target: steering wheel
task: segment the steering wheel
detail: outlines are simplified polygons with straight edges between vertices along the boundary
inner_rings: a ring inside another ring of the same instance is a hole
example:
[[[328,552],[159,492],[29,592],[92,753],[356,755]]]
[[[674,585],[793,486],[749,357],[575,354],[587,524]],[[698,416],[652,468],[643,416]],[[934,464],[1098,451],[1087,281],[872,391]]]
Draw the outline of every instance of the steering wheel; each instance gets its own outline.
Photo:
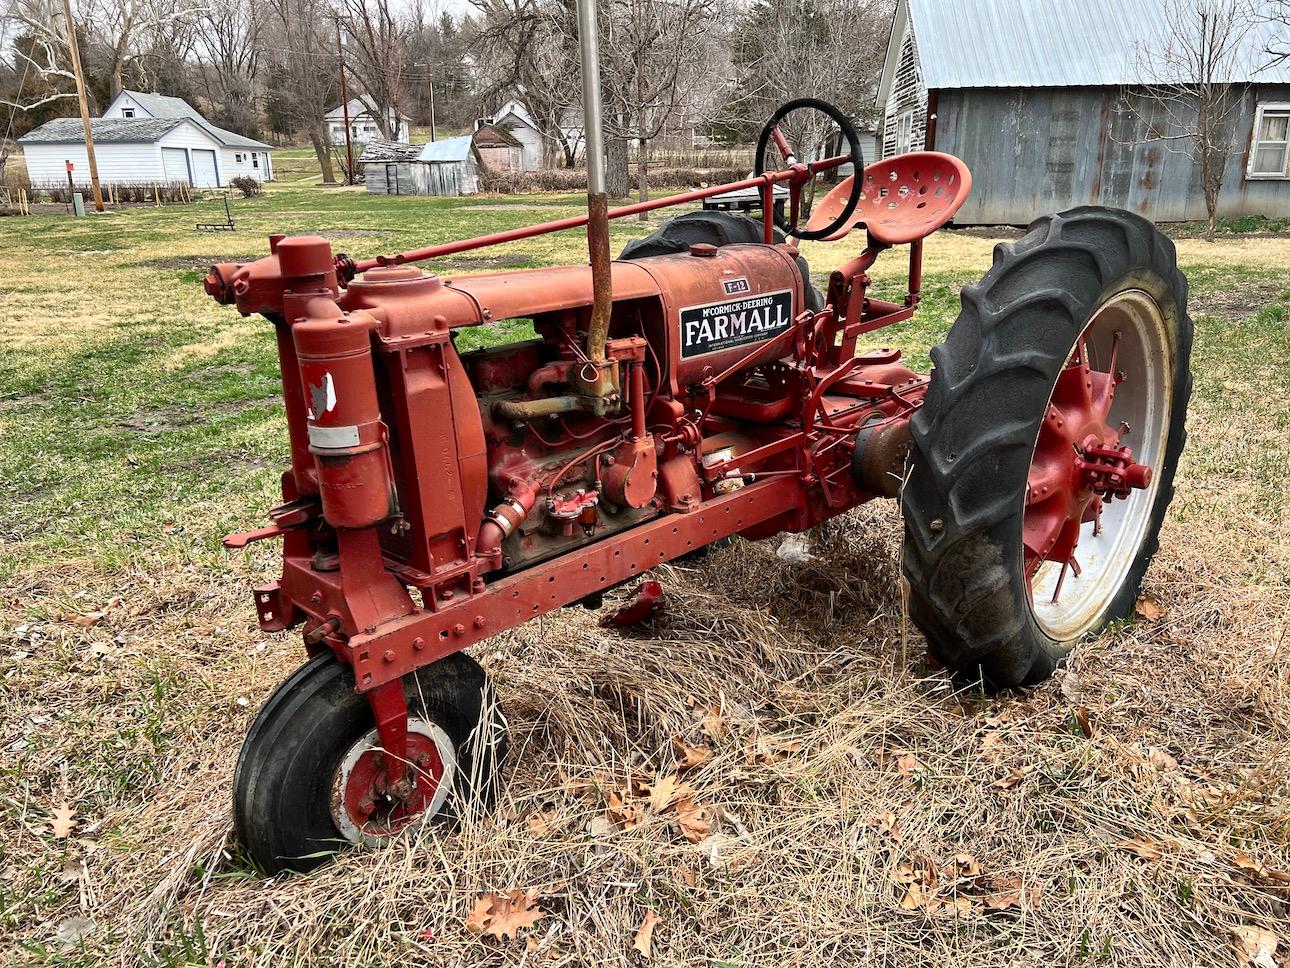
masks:
[[[760,133],[756,150],[755,175],[762,175],[766,170],[767,151],[772,139],[788,165],[798,164],[794,150],[779,129],[779,122],[793,110],[810,109],[823,113],[837,125],[847,143],[855,174],[859,175],[865,168],[858,135],[850,121],[840,109],[824,101],[813,98],[799,98],[784,103],[771,116]],[[804,166],[803,172],[788,183],[790,195],[790,216],[786,219],[775,213],[774,222],[786,235],[805,240],[825,239],[847,226],[859,201],[863,188],[861,178],[851,178],[851,192],[839,215],[827,225],[820,228],[798,227],[802,188],[815,172]]]

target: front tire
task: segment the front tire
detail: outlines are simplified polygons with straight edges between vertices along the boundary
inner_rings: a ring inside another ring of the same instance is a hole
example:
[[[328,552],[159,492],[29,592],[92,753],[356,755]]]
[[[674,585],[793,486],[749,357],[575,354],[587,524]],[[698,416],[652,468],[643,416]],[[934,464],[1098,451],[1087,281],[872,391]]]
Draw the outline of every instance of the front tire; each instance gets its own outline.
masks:
[[[327,652],[310,659],[276,689],[259,712],[246,737],[235,773],[234,808],[236,834],[257,867],[269,875],[287,871],[307,872],[327,862],[336,851],[354,843],[376,845],[409,830],[413,816],[386,817],[369,801],[367,816],[357,811],[352,790],[380,753],[371,708],[365,696],[355,691],[352,670]],[[505,721],[483,670],[468,656],[458,653],[422,668],[403,679],[409,714],[409,753],[425,763],[417,773],[427,787],[417,816],[451,823],[463,804],[491,802],[505,749]]]
[[[933,372],[926,401],[912,421],[911,473],[902,497],[906,523],[904,569],[910,588],[909,614],[926,636],[931,652],[952,670],[999,688],[1031,684],[1049,677],[1074,644],[1131,614],[1146,569],[1157,548],[1159,527],[1174,492],[1174,475],[1185,440],[1184,417],[1191,390],[1192,324],[1186,313],[1187,288],[1171,242],[1148,221],[1125,211],[1086,207],[1038,220],[1022,240],[996,247],[994,265],[979,284],[962,292],[962,310],[944,343],[932,350]],[[1132,453],[1119,465],[1112,454],[1130,445]]]

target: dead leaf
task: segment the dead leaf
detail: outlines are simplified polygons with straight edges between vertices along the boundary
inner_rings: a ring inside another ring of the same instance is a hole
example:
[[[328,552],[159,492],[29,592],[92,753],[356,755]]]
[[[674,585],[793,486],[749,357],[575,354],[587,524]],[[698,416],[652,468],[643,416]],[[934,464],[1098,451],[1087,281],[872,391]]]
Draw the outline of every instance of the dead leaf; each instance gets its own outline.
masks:
[[[477,898],[473,908],[466,918],[465,927],[472,935],[482,935],[489,922],[494,902],[494,895],[485,894]]]
[[[65,949],[74,947],[82,943],[96,928],[95,922],[91,918],[80,916],[73,916],[60,922],[56,930],[55,937]]]
[[[73,818],[76,811],[65,802],[61,806],[54,809],[52,816],[51,826],[53,834],[56,838],[63,839],[69,837],[74,827],[76,822]]]
[[[656,813],[663,813],[673,804],[681,799],[688,799],[693,796],[694,790],[690,785],[680,782],[675,775],[667,775],[657,779],[653,785],[649,787],[649,802],[651,810]]]
[[[516,888],[502,894],[486,893],[478,898],[473,909],[466,919],[467,930],[476,935],[491,935],[497,939],[516,938],[520,929],[531,927],[547,914],[537,906],[535,895]]]
[[[1090,715],[1086,707],[1080,706],[1073,711],[1074,718],[1081,732],[1087,739],[1091,739],[1093,735],[1093,729],[1091,724]]]
[[[1156,599],[1149,595],[1143,594],[1136,603],[1135,610],[1139,617],[1150,623],[1158,622],[1165,616],[1166,610]]]
[[[530,830],[538,836],[546,836],[551,832],[556,818],[556,812],[554,808],[548,808],[533,814],[526,818],[526,823]]]
[[[662,920],[650,909],[646,915],[635,936],[633,947],[642,957],[649,960],[652,956],[652,937],[655,926]]]
[[[676,820],[681,833],[690,843],[699,843],[708,837],[711,832],[711,817],[707,808],[701,805],[695,804],[690,798],[676,802]]]
[[[894,840],[899,841],[901,835],[898,820],[894,812],[889,812],[871,818],[870,824],[875,827],[880,835],[890,836]]]
[[[95,611],[83,613],[64,613],[61,617],[64,621],[68,621],[84,628],[90,628],[100,623],[106,615],[103,611]]]
[[[1233,929],[1237,940],[1238,954],[1243,965],[1256,966],[1256,968],[1277,968],[1275,957],[1279,944],[1279,939],[1273,932],[1254,926],[1241,926]]]
[[[712,739],[719,739],[726,735],[729,731],[724,718],[721,714],[719,707],[712,707],[701,711],[702,727],[703,732]]]
[[[1015,876],[996,876],[985,879],[986,892],[982,899],[987,907],[994,910],[1004,910],[1014,907],[1021,907],[1023,894],[1021,877]]]
[[[1013,767],[1008,776],[992,782],[991,786],[995,788],[1007,790],[1017,786],[1025,777],[1025,771]]]
[[[973,855],[966,853],[955,854],[954,860],[955,866],[959,876],[976,878],[981,872],[981,868],[979,863]]]
[[[906,890],[900,905],[903,910],[912,910],[923,909],[933,912],[939,908],[940,904],[936,898],[919,883],[910,883]]]
[[[1158,770],[1165,771],[1177,769],[1179,764],[1175,758],[1167,752],[1159,747],[1152,747],[1147,749],[1147,762],[1152,766]]]
[[[643,812],[637,804],[625,799],[618,790],[610,791],[606,801],[607,813],[608,818],[622,829],[629,830],[638,825],[643,819]]]
[[[1264,873],[1263,867],[1255,862],[1251,856],[1244,852],[1238,851],[1233,858],[1233,865],[1243,872],[1256,877],[1261,877]]]
[[[674,752],[678,759],[678,769],[683,770],[695,768],[707,763],[712,759],[713,751],[706,745],[695,746],[687,744],[680,736],[671,738]]]
[[[1158,860],[1163,854],[1163,845],[1146,837],[1123,839],[1116,842],[1115,847],[1126,852],[1132,853],[1145,860]]]
[[[676,880],[684,884],[689,887],[695,887],[697,883],[697,875],[681,864],[675,870]]]
[[[925,770],[924,764],[911,752],[905,752],[898,757],[897,763],[900,773],[904,776],[908,777]]]

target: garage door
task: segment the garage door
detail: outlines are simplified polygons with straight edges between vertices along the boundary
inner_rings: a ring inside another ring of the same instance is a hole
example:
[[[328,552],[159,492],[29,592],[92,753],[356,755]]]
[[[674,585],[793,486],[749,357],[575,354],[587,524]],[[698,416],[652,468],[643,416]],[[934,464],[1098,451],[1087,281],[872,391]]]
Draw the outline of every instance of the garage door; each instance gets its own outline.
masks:
[[[194,183],[195,187],[218,187],[219,183],[216,164],[216,155],[215,150],[195,149],[191,152],[193,168]]]
[[[188,184],[190,180],[188,168],[186,151],[181,148],[162,148],[162,155],[165,178],[167,182]]]

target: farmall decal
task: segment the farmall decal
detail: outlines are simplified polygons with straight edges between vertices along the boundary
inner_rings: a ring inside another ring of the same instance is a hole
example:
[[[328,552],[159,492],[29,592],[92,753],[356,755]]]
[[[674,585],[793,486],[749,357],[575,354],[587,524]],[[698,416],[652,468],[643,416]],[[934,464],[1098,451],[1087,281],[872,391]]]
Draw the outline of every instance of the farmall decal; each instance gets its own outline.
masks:
[[[683,308],[680,313],[681,339],[681,357],[689,358],[770,339],[786,330],[792,322],[792,290],[784,290],[719,303]]]

